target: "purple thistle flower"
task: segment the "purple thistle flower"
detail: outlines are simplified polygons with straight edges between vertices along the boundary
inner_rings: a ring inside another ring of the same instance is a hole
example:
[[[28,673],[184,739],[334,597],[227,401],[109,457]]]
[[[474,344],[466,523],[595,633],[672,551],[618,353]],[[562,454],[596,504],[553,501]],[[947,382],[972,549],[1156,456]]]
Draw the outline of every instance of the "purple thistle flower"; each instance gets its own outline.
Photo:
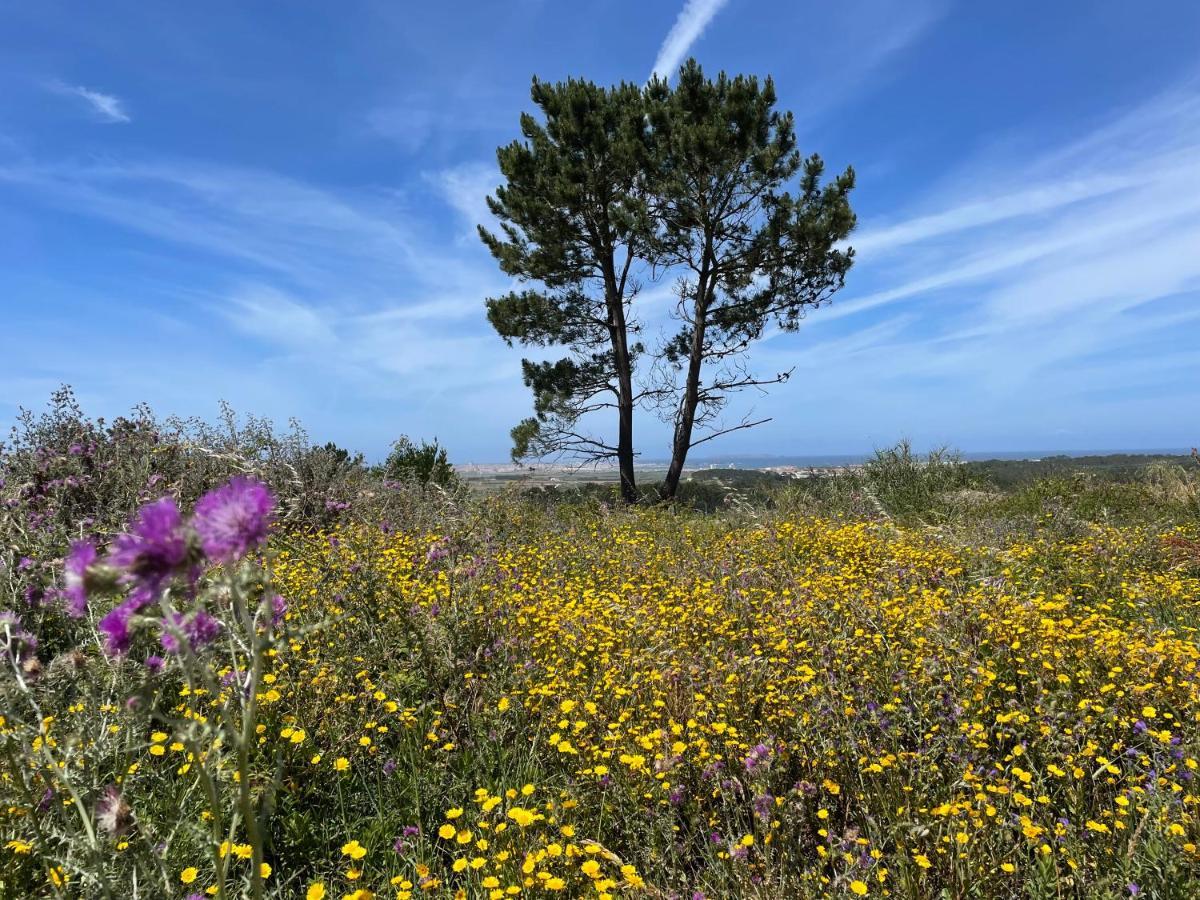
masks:
[[[753,773],[760,767],[769,763],[773,751],[765,744],[759,742],[750,752],[743,763],[745,768],[748,773]]]
[[[197,503],[193,523],[205,552],[212,559],[230,564],[244,556],[248,552],[264,542],[270,524],[275,500],[269,489],[259,482],[236,475],[229,483],[204,495]]]
[[[404,827],[401,835],[393,842],[393,850],[397,853],[403,853],[411,849],[413,845],[411,839],[419,837],[421,831],[418,827],[409,825]]]
[[[152,654],[146,658],[145,663],[146,668],[153,673],[157,673],[161,671],[165,664],[164,659],[160,656]]]
[[[204,610],[198,610],[193,617],[185,630],[196,649],[206,646],[218,637],[223,627],[221,622]]]
[[[165,580],[171,577],[188,559],[188,540],[177,505],[172,498],[165,497],[141,508],[128,533],[118,536],[109,554],[109,562],[116,567],[126,569],[136,580],[156,596]]]
[[[128,650],[131,639],[129,631],[129,623],[136,610],[128,599],[114,608],[102,618],[98,625],[99,629],[105,635],[105,652],[110,655],[117,656],[122,655]]]
[[[190,618],[178,613],[172,615],[172,625],[183,637],[192,650],[198,650],[209,644],[219,636],[222,626],[220,622],[200,608]],[[179,653],[181,649],[179,638],[175,633],[164,628],[160,640],[165,650],[172,653]]]
[[[128,650],[131,640],[129,627],[133,616],[153,601],[154,597],[149,588],[140,587],[132,592],[128,598],[114,608],[101,619],[98,627],[105,637],[105,652],[111,655],[122,655]]]
[[[277,594],[272,597],[272,625],[277,626],[283,621],[288,607],[287,601],[281,596]]]
[[[61,593],[69,615],[74,618],[81,618],[85,613],[88,599],[86,581],[88,568],[97,560],[97,551],[95,546],[90,540],[73,541],[64,564],[64,588]]]
[[[753,805],[755,813],[762,821],[768,821],[775,806],[775,798],[769,794],[764,794],[754,799]]]

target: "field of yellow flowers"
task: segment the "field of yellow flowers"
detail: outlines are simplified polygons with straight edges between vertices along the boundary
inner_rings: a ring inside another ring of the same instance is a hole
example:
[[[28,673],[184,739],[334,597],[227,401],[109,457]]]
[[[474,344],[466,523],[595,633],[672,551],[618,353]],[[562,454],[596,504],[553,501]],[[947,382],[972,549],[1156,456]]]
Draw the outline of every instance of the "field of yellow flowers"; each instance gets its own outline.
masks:
[[[986,542],[877,522],[680,515],[663,509],[538,516],[517,505],[438,531],[359,523],[307,535],[275,531],[251,587],[220,574],[213,590],[278,598],[273,627],[244,618],[263,639],[260,667],[238,639],[189,656],[187,665],[147,673],[136,644],[118,660],[99,653],[94,631],[42,636],[42,651],[22,659],[15,624],[5,625],[10,667],[24,680],[4,695],[0,768],[0,897],[61,896],[365,898],[646,897],[652,898],[945,897],[1194,897],[1200,894],[1198,761],[1200,557],[1191,531],[1092,525],[1082,537],[1046,534]]]

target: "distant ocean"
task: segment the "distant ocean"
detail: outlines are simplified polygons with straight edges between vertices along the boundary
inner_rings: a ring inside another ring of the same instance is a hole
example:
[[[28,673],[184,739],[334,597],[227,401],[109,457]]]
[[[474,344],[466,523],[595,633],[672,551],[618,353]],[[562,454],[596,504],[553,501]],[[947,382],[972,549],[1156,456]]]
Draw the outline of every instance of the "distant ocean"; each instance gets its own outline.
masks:
[[[757,468],[784,466],[809,467],[828,467],[860,464],[874,457],[873,453],[855,454],[803,455],[736,455],[705,457],[688,457],[688,468],[722,467]],[[1151,449],[1032,450],[1024,451],[995,451],[961,452],[959,456],[968,461],[999,460],[1032,460],[1050,457],[1080,457],[1122,454],[1155,456],[1166,455],[1188,455],[1191,448],[1158,448]],[[638,464],[642,466],[653,467],[666,465],[666,461],[647,460]]]

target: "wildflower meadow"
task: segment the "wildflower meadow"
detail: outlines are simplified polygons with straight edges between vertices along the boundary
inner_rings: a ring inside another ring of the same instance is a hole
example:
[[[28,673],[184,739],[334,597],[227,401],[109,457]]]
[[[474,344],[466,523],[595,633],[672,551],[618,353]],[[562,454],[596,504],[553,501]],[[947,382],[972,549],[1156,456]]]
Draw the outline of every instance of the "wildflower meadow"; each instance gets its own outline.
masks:
[[[51,414],[27,418],[4,452],[0,541],[0,897],[189,898],[499,898],[1093,897],[1195,897],[1200,890],[1198,762],[1200,549],[1192,474],[1166,499],[1159,480],[1123,486],[1040,484],[1021,495],[937,488],[923,511],[901,510],[881,478],[781,490],[769,504],[728,503],[714,513],[678,505],[622,507],[587,496],[571,502],[375,479],[338,453],[230,419],[225,430],[139,415],[112,423],[88,421],[62,394]],[[933,465],[906,477],[933,479]]]

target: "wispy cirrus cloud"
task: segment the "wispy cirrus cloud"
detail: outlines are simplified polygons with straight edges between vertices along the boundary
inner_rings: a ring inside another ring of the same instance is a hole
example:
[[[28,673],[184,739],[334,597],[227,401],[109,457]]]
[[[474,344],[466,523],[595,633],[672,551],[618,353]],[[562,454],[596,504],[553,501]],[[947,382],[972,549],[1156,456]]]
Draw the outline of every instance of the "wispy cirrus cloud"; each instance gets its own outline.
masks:
[[[1009,283],[1028,286],[1021,297],[1011,291],[1007,315],[1020,318],[1037,309],[1057,309],[1069,306],[1062,297],[1077,294],[1081,285],[1113,280],[1112,262],[1144,251],[1148,244],[1174,247],[1200,233],[1200,103],[1182,101],[1173,89],[1101,125],[1081,138],[998,171],[990,169],[986,178],[971,174],[970,164],[947,176],[951,189],[934,189],[942,206],[890,221],[869,223],[849,240],[859,254],[859,269],[879,289],[849,296],[813,321],[833,320],[906,299],[936,298],[939,292],[971,284],[1000,288]],[[1169,284],[1182,283],[1200,272],[1200,255],[1186,252],[1164,258],[1161,267],[1143,268],[1131,263],[1126,269],[1148,284],[1158,284],[1163,273],[1176,275]],[[1043,271],[1076,271],[1072,283],[1057,286],[1050,297],[1044,284],[1031,284]],[[991,183],[991,189],[982,194],[964,186]],[[1087,277],[1089,271],[1109,273],[1100,279]],[[974,289],[972,303],[983,295]]]
[[[49,90],[61,95],[75,97],[84,101],[94,118],[105,123],[128,123],[132,121],[121,99],[113,95],[79,85],[72,85],[58,80],[50,82],[47,86]]]
[[[362,441],[378,449],[383,429],[405,426],[380,422],[372,404],[383,404],[402,421],[419,423],[438,417],[452,402],[473,407],[472,420],[438,428],[437,434],[464,449],[480,444],[479,422],[488,421],[490,433],[503,434],[528,403],[523,394],[513,390],[514,353],[493,335],[482,314],[483,299],[508,287],[480,245],[476,255],[454,246],[455,223],[444,216],[397,207],[387,190],[329,188],[269,171],[184,160],[0,163],[0,186],[43,205],[128,230],[141,244],[138,251],[163,277],[130,281],[125,301],[129,310],[143,310],[127,328],[105,315],[104,287],[91,286],[82,294],[67,270],[54,282],[25,286],[14,295],[21,307],[51,295],[67,296],[80,313],[5,350],[11,364],[35,377],[48,370],[59,380],[98,385],[116,395],[140,396],[171,409],[193,409],[196,398],[177,384],[205,383],[206,403],[221,395],[247,409],[294,412],[314,426],[331,425],[350,407],[367,414],[361,423]],[[456,202],[469,217],[476,169],[464,169],[433,180],[448,206]],[[104,327],[104,359],[139,357],[136,373],[71,351]],[[181,335],[153,317],[155,309],[177,310],[192,323]],[[133,334],[141,351],[127,346]]]
[[[1129,423],[1195,405],[1200,327],[1200,166],[1200,104],[1189,96],[1188,82],[1114,115],[1073,139],[1014,156],[1006,164],[965,162],[946,173],[907,214],[867,223],[849,242],[860,252],[848,286],[831,307],[813,312],[797,336],[775,333],[753,355],[763,372],[797,366],[794,382],[761,403],[759,413],[785,418],[786,411],[825,395],[855,397],[846,415],[877,424],[879,441],[894,440],[898,426],[925,443],[948,441],[993,449],[1038,449],[1010,434],[1042,434],[1045,445],[1080,449],[1129,446]],[[836,427],[857,427],[839,411],[826,411]]]
[[[880,255],[901,249],[911,244],[1020,217],[1052,212],[1065,206],[1133,186],[1144,180],[1136,175],[1103,174],[1092,178],[1042,184],[1015,192],[976,200],[968,200],[960,205],[858,232],[851,242],[859,255]]]
[[[21,161],[0,165],[0,183],[25,192],[42,204],[121,226],[163,244],[196,249],[309,286],[326,286],[342,280],[347,269],[357,271],[362,282],[372,288],[431,258],[429,246],[418,249],[410,226],[389,207],[383,194],[351,197],[267,171],[178,159],[144,161],[52,162]]]
[[[687,0],[660,47],[650,75],[669,79],[677,70],[692,46],[701,35],[728,0]]]
[[[235,329],[278,345],[312,350],[332,346],[336,340],[334,330],[321,311],[290,296],[276,287],[259,283],[238,285],[231,294],[223,311]]]
[[[132,231],[168,252],[199,252],[219,260],[230,284],[275,285],[279,290],[233,291],[231,301],[250,321],[299,338],[314,338],[320,330],[314,320],[291,306],[297,296],[322,298],[346,311],[402,311],[420,319],[455,318],[507,283],[475,240],[471,241],[476,253],[466,253],[445,238],[461,225],[445,226],[441,208],[424,212],[399,208],[384,190],[333,190],[268,171],[185,160],[160,160],[91,163],[19,161],[0,165],[0,184],[41,204]],[[449,168],[425,180],[472,226],[483,206],[483,196],[498,183],[498,172],[489,177],[486,165]]]
[[[496,222],[487,205],[486,199],[502,183],[503,179],[495,163],[469,163],[439,171],[428,176],[428,180],[435,186],[441,196],[459,215],[466,229],[464,238],[472,242],[478,242],[476,227],[481,224],[495,231]]]

